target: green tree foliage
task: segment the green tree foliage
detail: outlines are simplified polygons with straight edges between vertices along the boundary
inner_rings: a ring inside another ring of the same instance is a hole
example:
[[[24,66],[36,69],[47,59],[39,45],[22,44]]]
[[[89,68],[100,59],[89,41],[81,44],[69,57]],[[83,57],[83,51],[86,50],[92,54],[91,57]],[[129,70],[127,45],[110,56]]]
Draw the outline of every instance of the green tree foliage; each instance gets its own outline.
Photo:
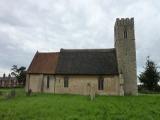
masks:
[[[139,79],[142,84],[143,82],[143,87],[144,85],[145,89],[153,91],[155,91],[158,86],[158,83],[160,79],[160,72],[158,70],[158,66],[153,62],[155,61],[152,61],[148,56],[147,59],[144,69],[145,68],[144,72],[143,72],[139,75]]]
[[[27,67],[22,66],[18,68],[17,65],[13,65],[11,69],[12,70],[11,75],[15,76],[17,79],[19,83],[23,83],[23,85],[25,85],[26,77],[26,70],[25,72],[26,68]]]

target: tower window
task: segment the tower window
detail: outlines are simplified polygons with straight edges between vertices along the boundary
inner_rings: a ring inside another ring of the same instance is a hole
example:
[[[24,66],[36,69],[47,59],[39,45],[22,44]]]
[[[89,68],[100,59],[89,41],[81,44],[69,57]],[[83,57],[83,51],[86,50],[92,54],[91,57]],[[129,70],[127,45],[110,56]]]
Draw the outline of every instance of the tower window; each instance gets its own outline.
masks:
[[[64,77],[64,87],[68,87],[68,82],[69,78],[68,77]]]
[[[50,78],[48,74],[47,79],[47,88],[49,88],[49,84]]]
[[[98,90],[103,90],[104,88],[104,78],[103,77],[99,77],[98,80]]]
[[[127,38],[127,31],[125,29],[124,34],[124,38]]]

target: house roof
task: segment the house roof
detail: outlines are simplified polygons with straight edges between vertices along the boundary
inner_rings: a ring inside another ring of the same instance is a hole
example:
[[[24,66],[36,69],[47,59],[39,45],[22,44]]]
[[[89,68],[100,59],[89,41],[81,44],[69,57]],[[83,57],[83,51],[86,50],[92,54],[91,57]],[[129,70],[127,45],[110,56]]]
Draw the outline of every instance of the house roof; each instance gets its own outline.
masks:
[[[0,80],[6,81],[5,80],[7,81],[8,80],[17,80],[17,78],[15,77],[0,77]]]
[[[61,49],[58,63],[57,65],[56,74],[70,74],[83,75],[81,74],[88,75],[109,75],[118,74],[118,69],[117,64],[116,53],[115,49]]]
[[[51,74],[55,74],[55,72],[58,60],[59,53],[58,52],[42,53],[37,52],[34,57],[27,71],[29,73],[36,73]]]

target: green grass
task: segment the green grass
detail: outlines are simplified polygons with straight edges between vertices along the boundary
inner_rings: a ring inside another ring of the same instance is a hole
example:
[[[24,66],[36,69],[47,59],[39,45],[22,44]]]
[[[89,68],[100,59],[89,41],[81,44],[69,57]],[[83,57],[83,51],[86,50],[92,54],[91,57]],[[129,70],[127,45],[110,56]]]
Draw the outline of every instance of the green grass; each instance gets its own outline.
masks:
[[[31,96],[25,96],[24,90],[20,89],[16,89],[17,96],[16,97],[11,99],[7,99],[4,97],[6,93],[10,91],[9,89],[4,90],[0,89],[0,91],[3,91],[4,93],[2,97],[0,97],[0,120],[160,120],[160,95],[151,95],[129,96],[122,97],[118,96],[96,96],[96,100],[90,101],[89,97],[85,96],[75,95],[65,95],[43,94],[35,94]]]

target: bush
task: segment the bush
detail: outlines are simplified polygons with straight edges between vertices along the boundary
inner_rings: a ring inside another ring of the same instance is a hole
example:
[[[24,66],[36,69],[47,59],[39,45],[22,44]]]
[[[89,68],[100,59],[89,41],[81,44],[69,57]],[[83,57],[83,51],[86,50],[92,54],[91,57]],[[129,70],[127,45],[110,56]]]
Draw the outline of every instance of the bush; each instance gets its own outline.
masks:
[[[149,90],[143,85],[138,85],[138,92],[148,94],[160,93],[160,86],[158,84],[157,88],[156,86],[154,90]]]

